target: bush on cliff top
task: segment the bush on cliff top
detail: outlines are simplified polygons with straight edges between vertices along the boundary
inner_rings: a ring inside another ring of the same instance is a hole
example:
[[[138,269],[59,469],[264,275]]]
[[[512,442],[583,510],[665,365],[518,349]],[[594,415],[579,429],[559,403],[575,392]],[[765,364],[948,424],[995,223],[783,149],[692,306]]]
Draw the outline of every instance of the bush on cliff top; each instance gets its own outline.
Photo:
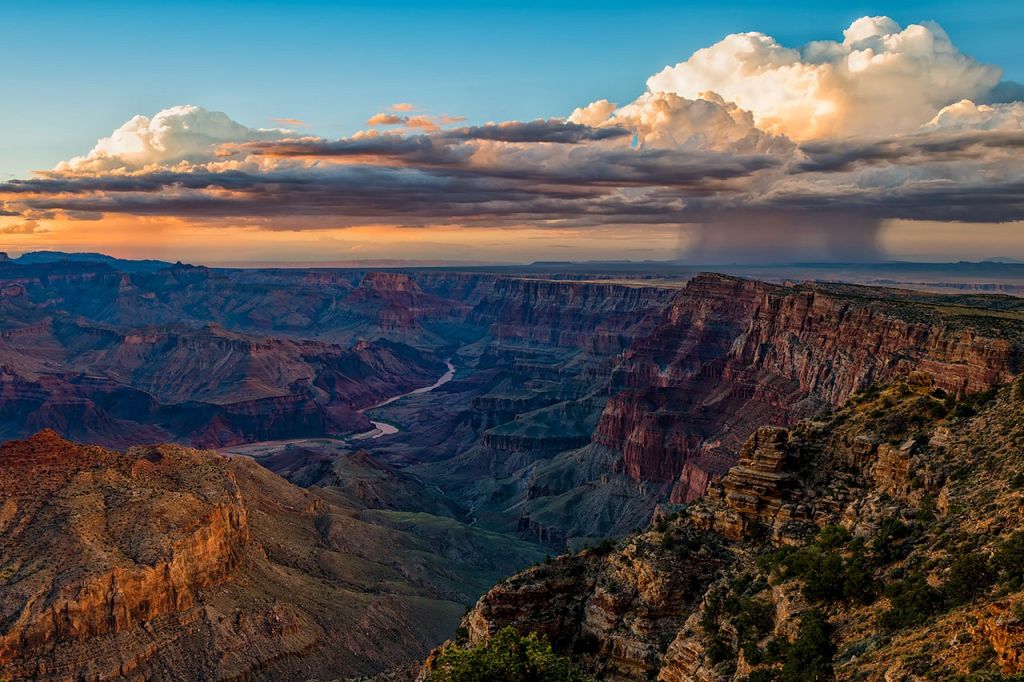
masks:
[[[433,682],[591,682],[589,678],[576,669],[568,658],[556,655],[547,640],[534,632],[524,638],[511,627],[505,627],[483,643],[470,647],[449,646],[440,653],[429,679]]]

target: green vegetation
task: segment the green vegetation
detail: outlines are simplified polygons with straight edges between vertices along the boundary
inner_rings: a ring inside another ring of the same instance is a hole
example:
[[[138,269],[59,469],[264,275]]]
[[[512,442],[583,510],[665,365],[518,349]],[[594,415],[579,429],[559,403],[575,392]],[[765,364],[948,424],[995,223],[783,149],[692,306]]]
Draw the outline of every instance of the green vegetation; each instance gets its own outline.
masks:
[[[835,653],[835,648],[830,636],[830,627],[826,619],[820,611],[812,610],[803,617],[797,638],[789,649],[780,679],[781,682],[818,682],[834,679],[832,660]]]
[[[1024,584],[1024,531],[1017,531],[1008,539],[999,545],[991,559],[969,546],[962,547],[953,554],[949,563],[949,574],[940,588],[929,585],[924,575],[916,572],[887,586],[885,592],[891,602],[891,608],[880,616],[880,623],[885,629],[895,630],[924,624],[933,616],[945,610],[969,603],[987,594],[994,583],[999,582],[1009,589],[1018,591]]]
[[[827,526],[821,530],[813,543],[799,548],[786,547],[762,557],[759,562],[762,569],[783,579],[799,579],[803,584],[803,594],[808,600],[830,602],[840,600],[849,600],[869,604],[876,595],[868,559],[863,541],[859,539],[852,539],[848,531],[838,526]]]
[[[974,553],[968,553],[955,558],[950,567],[950,575],[943,587],[947,603],[952,606],[970,603],[987,592],[995,578],[995,574],[989,562],[984,556]]]
[[[769,638],[762,648],[761,643],[771,634],[774,624],[774,608],[768,599],[758,596],[769,586],[763,579],[747,574],[734,579],[727,587],[710,592],[703,609],[700,622],[707,656],[715,665],[735,659],[737,654],[731,639],[722,633],[723,621],[727,618],[735,631],[738,645],[747,661],[753,665],[782,662],[789,644],[782,638]]]
[[[440,653],[429,679],[433,682],[589,682],[589,678],[576,669],[568,658],[556,655],[547,640],[536,633],[523,637],[510,627],[505,627],[482,644],[471,647],[448,646]]]
[[[1017,531],[999,547],[994,556],[994,568],[998,570],[1000,579],[1010,588],[1016,590],[1024,587],[1024,531]]]
[[[872,538],[870,544],[873,559],[877,565],[884,566],[904,557],[910,548],[908,540],[912,537],[914,529],[901,521],[893,518],[886,518],[881,523],[878,529]]]
[[[744,682],[824,682],[835,679],[832,660],[835,654],[835,647],[831,639],[831,628],[825,616],[819,610],[811,610],[803,616],[797,637],[793,643],[789,645],[783,658],[781,668],[766,668],[754,671],[744,678]]]
[[[943,595],[939,590],[930,586],[923,574],[915,573],[904,579],[895,582],[886,587],[885,594],[890,600],[891,608],[880,615],[879,621],[882,627],[891,630],[896,630],[923,624],[940,611],[943,604]]]

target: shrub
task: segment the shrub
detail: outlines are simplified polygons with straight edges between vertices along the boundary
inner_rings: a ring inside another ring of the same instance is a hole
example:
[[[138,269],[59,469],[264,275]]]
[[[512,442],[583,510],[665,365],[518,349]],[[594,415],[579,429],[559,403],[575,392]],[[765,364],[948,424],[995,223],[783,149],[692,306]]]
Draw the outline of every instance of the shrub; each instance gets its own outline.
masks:
[[[734,657],[734,652],[729,644],[720,633],[716,633],[705,640],[705,646],[706,655],[713,665],[717,665]]]
[[[779,678],[779,671],[772,669],[764,669],[753,671],[742,680],[745,682],[776,682]]]
[[[774,624],[774,607],[769,601],[762,599],[748,596],[739,598],[727,607],[733,615],[732,622],[736,629],[738,640],[748,662],[755,665],[761,662],[764,658],[763,654],[756,644],[770,633]]]
[[[804,582],[803,592],[805,597],[813,601],[832,601],[842,599],[849,599],[868,604],[874,597],[873,580],[869,564],[866,558],[863,541],[858,539],[852,540],[849,532],[839,526],[827,526],[821,530],[813,544],[797,549],[785,548],[759,559],[759,566],[766,571],[775,571],[784,578],[797,578]],[[848,559],[844,559],[837,549],[847,544],[851,554]]]
[[[880,623],[885,629],[894,630],[921,625],[938,612],[943,602],[942,594],[928,584],[923,574],[915,573],[888,586],[885,592],[891,602],[891,608],[880,615]]]
[[[801,622],[797,638],[790,647],[780,676],[781,682],[818,682],[834,679],[832,659],[835,653],[835,647],[831,641],[829,624],[819,610],[811,610],[805,614]]]
[[[816,543],[823,548],[832,549],[841,547],[847,544],[852,538],[850,532],[841,526],[835,525],[829,525],[822,528],[819,532]]]
[[[968,603],[987,592],[995,577],[987,559],[982,555],[975,553],[969,553],[957,557],[951,565],[949,577],[943,587],[948,603],[953,606]]]
[[[450,646],[442,650],[429,677],[431,682],[581,682],[590,680],[576,669],[568,658],[556,655],[547,641],[535,633],[522,637],[512,627],[506,627],[481,644],[468,648]]]
[[[805,582],[803,590],[804,594],[808,599],[828,601],[844,598],[845,569],[843,559],[837,551],[827,551],[807,554],[809,561],[803,569],[803,578]]]
[[[845,598],[864,604],[870,604],[875,599],[875,587],[870,565],[865,553],[862,541],[853,547],[851,555],[845,562],[842,589]]]
[[[871,540],[871,550],[877,564],[885,566],[889,564],[903,556],[906,548],[905,541],[912,533],[911,527],[894,518],[885,518]]]
[[[1024,531],[1017,531],[997,549],[995,556],[995,565],[1001,571],[1000,578],[1014,589],[1020,589],[1024,584]]]

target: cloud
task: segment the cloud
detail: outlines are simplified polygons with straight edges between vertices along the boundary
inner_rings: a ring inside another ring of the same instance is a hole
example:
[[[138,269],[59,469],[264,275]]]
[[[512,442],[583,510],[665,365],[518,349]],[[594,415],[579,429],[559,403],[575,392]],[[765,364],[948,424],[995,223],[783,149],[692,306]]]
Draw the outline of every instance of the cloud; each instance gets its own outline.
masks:
[[[983,64],[959,52],[941,27],[933,23],[912,24],[904,28],[888,17],[862,17],[843,32],[843,41],[814,41],[800,48],[785,47],[764,33],[734,34],[651,77],[646,84],[651,92],[670,92],[693,99],[710,90],[752,113],[756,126],[767,132],[786,135],[797,140],[850,135],[909,132],[930,120],[938,109],[953,102],[986,96],[998,83],[1002,72],[996,67]]]
[[[0,234],[17,235],[33,234],[40,233],[49,231],[40,226],[38,222],[34,220],[29,220],[16,223],[0,226]]]
[[[976,101],[983,104],[992,104],[1018,102],[1024,100],[1024,84],[1013,81],[1004,81],[999,83],[990,91]]]
[[[272,118],[271,121],[280,125],[295,127],[306,127],[308,124],[303,120],[295,118],[283,117],[285,118]]]
[[[436,131],[441,127],[433,118],[426,116],[413,116],[406,118],[404,124],[405,126],[412,129],[418,129],[428,131]]]
[[[195,105],[181,105],[162,110],[151,118],[143,115],[134,116],[109,136],[99,140],[90,152],[61,163],[54,169],[60,172],[78,173],[83,172],[96,173],[123,170],[135,170],[154,165],[168,165],[180,162],[195,163],[214,159],[217,145],[230,142],[279,139],[288,135],[289,131],[278,129],[253,129],[237,123],[221,112],[212,112]]]
[[[637,147],[652,149],[682,149],[730,151],[748,153],[775,150],[788,152],[793,146],[787,138],[766,133],[755,126],[751,113],[713,93],[703,93],[697,99],[687,99],[671,93],[648,92],[626,106],[609,112],[609,104],[605,99],[574,111],[569,120],[578,122],[585,120],[598,127],[614,126],[631,132],[635,137]],[[608,116],[602,121],[600,115],[606,112]]]
[[[438,130],[443,126],[464,121],[464,117],[458,117],[445,115],[439,116],[420,115],[410,116],[402,116],[387,112],[379,112],[368,119],[366,124],[372,127],[381,126],[402,126],[409,129],[427,132],[433,132]],[[399,105],[392,105],[393,108]]]
[[[604,98],[575,109],[566,117],[466,125],[457,117],[407,113],[416,108],[395,105],[366,121],[371,129],[338,139],[301,136],[282,130],[254,130],[197,107],[178,107],[131,120],[87,154],[33,177],[0,183],[0,210],[30,219],[55,213],[76,219],[106,214],[182,217],[197,223],[254,225],[264,229],[309,229],[380,224],[399,225],[533,226],[548,229],[643,225],[697,225],[696,245],[688,257],[703,261],[877,258],[879,222],[889,218],[998,222],[1024,219],[1024,102],[1001,101],[1015,92],[1013,84],[999,82],[1000,71],[959,53],[937,24],[899,26],[884,17],[854,21],[841,42],[819,41],[794,50],[758,33],[733,35],[650,78],[647,90],[622,107]]]
[[[401,102],[392,104],[389,108],[393,111],[402,112],[407,112],[415,110],[416,106],[410,103],[405,102]]]
[[[383,112],[372,115],[366,122],[368,126],[380,126],[399,125],[403,124],[407,121],[407,117]]]
[[[963,100],[945,107],[923,127],[930,130],[974,130],[997,131],[1015,131],[1024,133],[1024,101],[990,104],[976,104],[969,100]]]
[[[501,123],[493,123],[450,130],[443,135],[444,140],[457,141],[486,140],[513,143],[544,143],[577,144],[588,141],[598,141],[628,136],[632,134],[629,129],[611,124],[599,128],[561,119],[538,119],[533,121],[525,122],[512,121]]]

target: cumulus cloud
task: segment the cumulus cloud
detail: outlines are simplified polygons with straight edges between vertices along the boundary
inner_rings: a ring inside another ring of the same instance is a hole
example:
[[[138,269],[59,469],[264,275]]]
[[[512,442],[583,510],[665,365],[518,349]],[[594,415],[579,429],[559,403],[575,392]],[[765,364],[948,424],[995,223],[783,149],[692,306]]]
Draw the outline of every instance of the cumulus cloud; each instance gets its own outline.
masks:
[[[1024,131],[1024,102],[1000,103],[988,105],[984,104],[979,105],[969,100],[963,100],[945,107],[930,121],[922,127],[931,130],[981,130]]]
[[[366,124],[372,127],[381,126],[402,126],[409,129],[431,132],[435,132],[443,126],[465,121],[463,117],[459,117],[446,115],[438,116],[421,115],[407,116],[386,112],[379,112],[368,119]],[[392,105],[393,108],[400,105]],[[409,109],[401,109],[402,112]]]
[[[222,112],[212,112],[196,105],[181,105],[162,110],[151,118],[143,115],[134,116],[110,135],[99,140],[90,152],[61,163],[54,169],[60,172],[107,172],[121,170],[135,170],[155,165],[168,165],[180,162],[199,162],[213,160],[217,146],[222,143],[278,139],[287,136],[290,131],[279,129],[252,129],[234,121]]]
[[[757,127],[798,140],[833,136],[908,132],[929,121],[939,108],[962,99],[975,99],[987,95],[999,82],[1002,71],[959,52],[939,25],[929,22],[901,27],[888,17],[863,17],[843,31],[843,41],[819,40],[798,48],[785,47],[764,33],[734,34],[649,78],[647,85],[652,92],[668,92],[692,99],[709,90],[751,112]]]
[[[367,121],[367,125],[372,126],[378,126],[401,125],[408,119],[406,117],[384,112],[380,112],[370,117]]]
[[[995,222],[1024,219],[1024,103],[1011,100],[1015,84],[999,83],[1000,71],[961,54],[937,24],[899,26],[890,19],[866,17],[851,24],[841,41],[821,41],[791,49],[758,32],[730,36],[650,78],[647,90],[622,107],[604,98],[575,109],[566,117],[457,126],[461,118],[414,113],[413,105],[394,105],[368,119],[369,130],[334,140],[273,130],[254,130],[197,107],[178,107],[130,121],[88,153],[37,177],[0,182],[0,212],[36,219],[51,213],[92,218],[107,213],[187,217],[193,220],[249,220],[264,228],[294,229],[307,216],[309,226],[461,224],[465,225],[575,227],[642,224],[697,224],[696,246],[687,257],[705,262],[877,258],[879,221],[894,218]]]
[[[605,100],[595,102],[582,109],[576,109],[569,118],[570,122],[586,122],[595,127],[612,126],[631,131],[638,147],[655,149],[708,150],[743,152],[788,151],[793,145],[784,137],[766,133],[755,126],[752,114],[725,100],[715,93],[708,92],[695,99],[687,99],[671,93],[659,92],[648,92],[624,107],[617,109]]]

